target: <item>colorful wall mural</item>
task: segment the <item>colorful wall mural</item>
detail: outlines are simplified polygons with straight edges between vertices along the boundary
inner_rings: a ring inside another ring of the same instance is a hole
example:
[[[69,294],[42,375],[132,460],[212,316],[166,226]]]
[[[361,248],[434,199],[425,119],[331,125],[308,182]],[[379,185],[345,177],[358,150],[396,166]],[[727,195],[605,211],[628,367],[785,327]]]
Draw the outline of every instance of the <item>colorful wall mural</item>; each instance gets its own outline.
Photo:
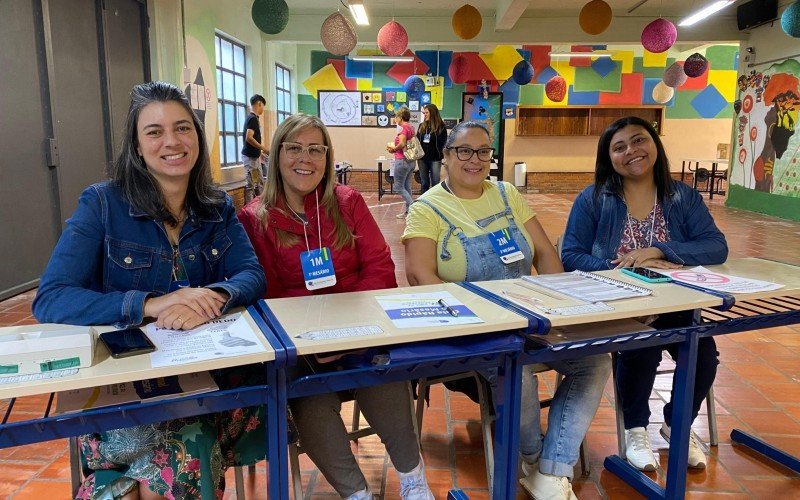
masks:
[[[731,182],[742,187],[764,193],[800,198],[800,113],[800,59],[789,59],[762,72],[754,70],[740,76],[738,80],[739,97],[734,104],[736,128]]]
[[[667,68],[681,56],[673,51],[657,54],[641,49],[619,50],[604,45],[571,47],[571,51],[589,52],[599,50],[610,52],[611,58],[554,58],[550,56],[551,45],[498,46],[490,53],[441,51],[431,50],[408,51],[404,54],[415,58],[412,62],[385,63],[381,62],[359,62],[320,50],[310,51],[310,76],[300,75],[303,87],[308,93],[298,95],[299,111],[311,114],[317,114],[317,95],[319,90],[401,90],[406,79],[413,75],[438,75],[435,85],[426,85],[425,90],[431,92],[431,101],[439,107],[446,118],[461,118],[461,92],[476,92],[483,79],[492,91],[501,91],[504,95],[504,108],[521,105],[565,106],[574,105],[657,105],[652,98],[653,89]],[[709,60],[709,67],[703,75],[690,79],[675,91],[675,96],[666,105],[667,119],[727,118],[733,115],[733,102],[736,98],[736,80],[739,58],[738,45],[713,45],[699,51]],[[568,87],[567,97],[561,102],[553,102],[544,94],[545,83],[557,73],[566,79]],[[534,67],[534,78],[530,84],[520,86],[511,79],[513,67],[524,58]],[[456,55],[465,57],[470,80],[462,84],[453,83],[449,73],[451,63]]]

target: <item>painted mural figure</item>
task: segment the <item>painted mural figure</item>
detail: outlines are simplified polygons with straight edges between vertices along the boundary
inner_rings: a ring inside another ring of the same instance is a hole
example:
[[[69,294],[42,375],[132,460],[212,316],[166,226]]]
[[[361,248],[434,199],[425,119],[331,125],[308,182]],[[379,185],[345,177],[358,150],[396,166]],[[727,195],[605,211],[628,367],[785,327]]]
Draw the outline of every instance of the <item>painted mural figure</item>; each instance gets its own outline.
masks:
[[[798,77],[784,73],[774,74],[766,83],[763,96],[766,102],[772,104],[764,119],[767,132],[767,138],[760,154],[754,165],[755,190],[765,192],[772,192],[774,164],[776,159],[781,159],[787,149],[789,141],[795,131],[800,105],[800,90],[798,90]]]

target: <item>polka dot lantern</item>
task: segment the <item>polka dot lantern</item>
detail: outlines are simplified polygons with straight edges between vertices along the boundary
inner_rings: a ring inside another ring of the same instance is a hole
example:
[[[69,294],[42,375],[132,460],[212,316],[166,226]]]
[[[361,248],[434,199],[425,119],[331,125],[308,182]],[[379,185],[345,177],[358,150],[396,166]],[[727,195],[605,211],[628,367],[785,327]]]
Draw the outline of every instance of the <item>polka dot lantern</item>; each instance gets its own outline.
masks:
[[[566,80],[560,76],[554,76],[545,84],[545,94],[552,102],[560,102],[564,100],[567,90]]]
[[[377,43],[380,50],[385,54],[391,56],[400,56],[406,51],[408,44],[408,36],[404,27],[400,24],[394,21],[390,21],[380,28],[377,37]]]
[[[482,26],[482,17],[479,11],[471,5],[466,4],[454,12],[451,20],[454,33],[460,38],[466,40],[472,39],[480,33]]]
[[[693,78],[701,76],[706,70],[708,66],[708,62],[705,57],[698,53],[694,53],[688,57],[684,63],[683,68],[684,72],[688,77]]]
[[[326,18],[322,25],[320,32],[320,38],[323,45],[327,51],[334,55],[340,56],[348,54],[357,44],[357,33],[352,25],[342,14],[337,11]]]
[[[606,30],[610,24],[612,19],[612,10],[608,3],[602,0],[590,0],[581,10],[579,16],[579,25],[584,32],[591,35],[596,35],[600,34]]]
[[[652,97],[654,101],[661,104],[665,104],[673,98],[674,94],[674,89],[666,84],[662,81],[655,85],[652,92]]]
[[[255,24],[262,32],[273,35],[282,32],[288,24],[289,16],[289,11],[288,6],[285,0],[255,0],[252,5],[251,16]]]
[[[670,87],[675,88],[679,87],[685,83],[688,78],[684,71],[683,67],[679,63],[675,62],[665,71],[663,78],[663,82],[666,86]]]
[[[425,90],[425,86],[424,82],[420,76],[413,75],[408,77],[404,83],[403,88],[406,92],[410,93],[421,92]]]
[[[461,54],[456,54],[452,59],[448,72],[448,74],[453,82],[459,84],[465,83],[468,79],[469,67],[467,57]]]
[[[783,31],[791,37],[800,38],[800,0],[786,7],[781,16],[781,27]]]
[[[530,62],[523,60],[517,63],[514,67],[512,73],[512,80],[519,85],[525,85],[531,82],[534,74],[534,70]]]
[[[668,20],[660,18],[648,24],[644,29],[641,35],[641,41],[644,48],[653,53],[661,53],[667,51],[675,42],[677,38],[677,30],[674,24]]]

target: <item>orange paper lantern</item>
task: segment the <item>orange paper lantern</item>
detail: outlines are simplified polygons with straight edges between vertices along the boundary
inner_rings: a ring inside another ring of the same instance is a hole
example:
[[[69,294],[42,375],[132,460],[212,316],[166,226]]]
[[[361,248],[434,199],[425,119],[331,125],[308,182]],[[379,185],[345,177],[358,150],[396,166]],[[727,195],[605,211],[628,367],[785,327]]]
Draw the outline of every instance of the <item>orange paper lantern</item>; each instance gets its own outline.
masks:
[[[454,13],[452,17],[452,25],[454,32],[459,38],[467,40],[474,38],[480,33],[482,25],[482,18],[480,13],[476,8],[469,4],[465,4]]]
[[[605,31],[611,23],[612,17],[612,11],[610,6],[604,0],[590,0],[581,10],[579,16],[579,25],[584,32],[591,35],[597,35]]]

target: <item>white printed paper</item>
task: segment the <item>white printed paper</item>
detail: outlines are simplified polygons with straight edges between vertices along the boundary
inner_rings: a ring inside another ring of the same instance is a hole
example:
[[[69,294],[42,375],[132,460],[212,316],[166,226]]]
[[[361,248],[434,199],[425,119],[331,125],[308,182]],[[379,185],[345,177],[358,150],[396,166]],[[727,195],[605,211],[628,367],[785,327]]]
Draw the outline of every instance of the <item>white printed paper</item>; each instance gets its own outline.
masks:
[[[448,292],[440,292],[420,293],[380,296],[376,297],[378,302],[397,328],[427,327],[483,323],[481,319],[465,305]]]
[[[155,323],[148,324],[145,329],[147,335],[156,347],[156,351],[150,354],[151,363],[154,368],[194,362],[217,358],[243,355],[264,352],[265,348],[241,312],[221,317],[192,330],[175,330],[156,327]]]
[[[667,270],[661,269],[653,269],[653,270],[670,277],[675,281],[682,282],[701,287],[707,289],[731,294],[740,293],[752,293],[776,290],[784,287],[785,285],[713,272],[701,266],[690,269]]]

